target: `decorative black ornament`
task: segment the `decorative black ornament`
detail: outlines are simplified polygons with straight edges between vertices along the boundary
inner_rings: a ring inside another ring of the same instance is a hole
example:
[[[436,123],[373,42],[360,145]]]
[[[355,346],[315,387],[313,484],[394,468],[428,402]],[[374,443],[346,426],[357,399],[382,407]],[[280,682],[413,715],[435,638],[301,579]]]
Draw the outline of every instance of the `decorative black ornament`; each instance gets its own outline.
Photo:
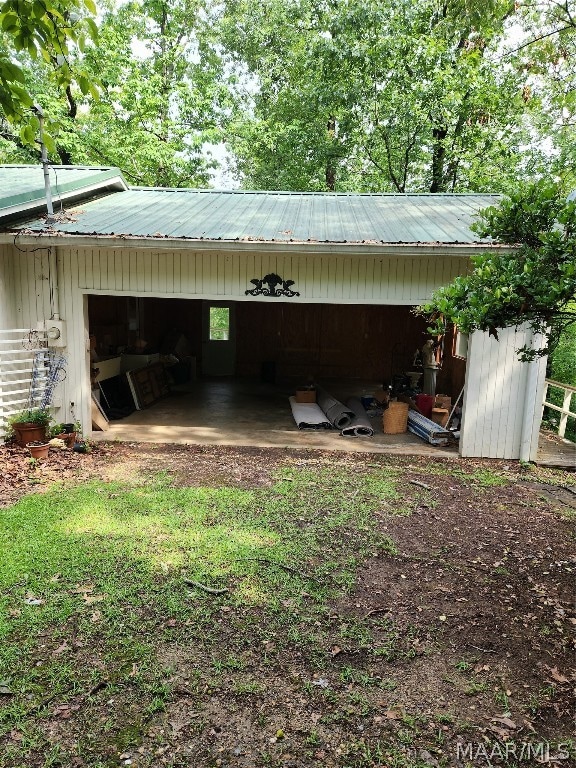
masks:
[[[260,295],[274,297],[284,296],[289,297],[300,296],[299,292],[293,291],[290,287],[296,283],[292,280],[283,280],[278,274],[272,273],[265,276],[261,279],[252,279],[250,282],[256,287],[245,291],[245,295],[249,295],[256,296]]]

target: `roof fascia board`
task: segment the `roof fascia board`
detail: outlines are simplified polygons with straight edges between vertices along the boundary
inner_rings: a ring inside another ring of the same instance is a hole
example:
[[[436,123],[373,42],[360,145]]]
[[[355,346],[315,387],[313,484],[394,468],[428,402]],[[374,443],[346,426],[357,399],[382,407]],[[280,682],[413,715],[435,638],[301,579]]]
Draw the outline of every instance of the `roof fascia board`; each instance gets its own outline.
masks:
[[[39,233],[35,236],[28,231],[21,235],[19,229],[11,232],[0,232],[0,243],[17,243],[22,246],[37,246],[44,241],[45,246],[123,249],[186,250],[209,252],[287,252],[303,254],[351,254],[380,256],[385,255],[440,255],[456,257],[469,257],[474,254],[490,250],[506,251],[510,252],[516,250],[515,246],[492,243],[449,244],[435,243],[401,243],[385,244],[363,243],[318,243],[294,242],[200,240],[177,238],[150,238]]]

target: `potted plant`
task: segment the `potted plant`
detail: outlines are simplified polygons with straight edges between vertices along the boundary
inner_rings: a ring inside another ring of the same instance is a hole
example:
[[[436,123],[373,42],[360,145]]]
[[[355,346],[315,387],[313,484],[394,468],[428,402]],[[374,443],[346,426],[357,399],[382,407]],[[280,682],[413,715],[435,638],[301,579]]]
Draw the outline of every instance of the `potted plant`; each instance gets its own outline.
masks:
[[[77,432],[79,431],[77,428],[78,422],[74,423],[57,423],[52,426],[50,430],[50,437],[62,440],[68,448],[73,448],[76,441]]]
[[[49,443],[42,441],[34,441],[30,442],[27,446],[30,452],[32,458],[37,459],[43,459],[48,457],[49,449]]]
[[[51,418],[49,411],[44,408],[29,408],[13,415],[8,419],[9,431],[9,436],[14,435],[18,445],[24,447],[30,442],[38,441],[45,442]]]

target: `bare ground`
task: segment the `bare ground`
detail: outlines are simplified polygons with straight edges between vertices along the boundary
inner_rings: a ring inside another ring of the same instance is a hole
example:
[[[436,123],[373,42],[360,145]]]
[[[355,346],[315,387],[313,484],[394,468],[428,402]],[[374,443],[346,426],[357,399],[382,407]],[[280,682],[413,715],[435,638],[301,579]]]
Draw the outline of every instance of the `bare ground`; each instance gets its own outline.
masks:
[[[0,504],[12,503],[21,494],[42,490],[57,480],[72,484],[95,476],[106,480],[145,476],[162,468],[180,485],[236,485],[248,488],[273,484],[272,474],[283,466],[349,466],[354,473],[385,466],[398,469],[403,515],[384,503],[378,515],[379,528],[396,543],[397,554],[377,550],[361,564],[354,589],[334,601],[322,621],[315,617],[305,633],[286,636],[256,607],[232,608],[219,596],[220,618],[200,636],[176,621],[158,629],[157,653],[170,689],[163,711],[145,716],[128,682],[111,698],[105,687],[48,703],[41,725],[48,742],[66,744],[74,758],[66,765],[83,766],[278,766],[305,768],[312,766],[415,768],[426,765],[489,765],[482,756],[496,745],[550,742],[550,757],[559,756],[564,767],[576,764],[559,743],[567,742],[573,733],[572,693],[576,679],[573,650],[575,557],[573,520],[576,509],[574,477],[557,471],[530,471],[513,462],[489,462],[239,448],[104,444],[86,456],[64,453],[44,464],[31,466],[21,450],[6,448],[0,453]],[[98,647],[86,648],[78,637],[74,663],[96,667],[105,665]],[[470,743],[486,746],[468,764],[456,748]],[[215,672],[213,650],[238,661]],[[295,627],[305,626],[306,615],[294,616]],[[29,767],[47,765],[40,754]],[[7,740],[22,738],[15,729]]]

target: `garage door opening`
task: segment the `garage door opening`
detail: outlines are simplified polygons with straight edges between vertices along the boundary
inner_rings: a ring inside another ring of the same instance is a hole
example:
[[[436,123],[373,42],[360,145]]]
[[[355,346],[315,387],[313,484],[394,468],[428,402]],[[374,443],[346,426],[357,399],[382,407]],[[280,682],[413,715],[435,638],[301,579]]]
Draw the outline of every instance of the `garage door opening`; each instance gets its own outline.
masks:
[[[355,443],[355,450],[369,450],[394,444],[425,448],[425,444],[412,434],[388,436],[382,433],[381,420],[375,422],[377,433],[373,439],[343,440],[336,431],[323,433],[298,431],[287,400],[297,387],[313,382],[321,384],[339,399],[367,396],[414,370],[416,354],[426,339],[426,323],[406,306],[344,305],[253,301],[232,302],[185,299],[91,295],[88,302],[93,391],[110,419],[110,430],[104,434],[113,439],[264,445],[301,445],[330,448]],[[444,363],[438,375],[437,390],[455,398],[464,382],[465,361],[454,356],[448,342],[444,351]]]

